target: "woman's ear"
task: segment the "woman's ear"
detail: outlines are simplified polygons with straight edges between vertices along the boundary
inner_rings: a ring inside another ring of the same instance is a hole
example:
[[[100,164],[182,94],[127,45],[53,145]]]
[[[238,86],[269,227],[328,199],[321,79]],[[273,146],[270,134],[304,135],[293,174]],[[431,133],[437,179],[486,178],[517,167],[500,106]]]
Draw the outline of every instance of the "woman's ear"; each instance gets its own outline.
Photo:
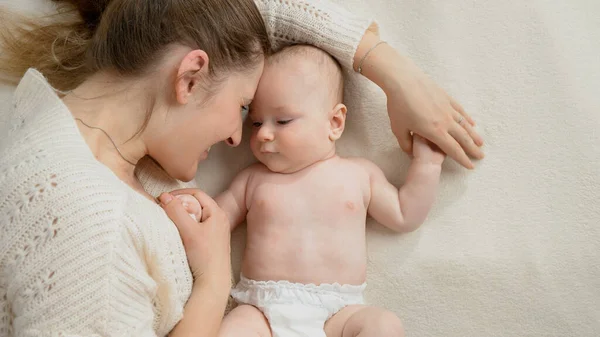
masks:
[[[177,102],[182,105],[187,104],[192,93],[196,89],[202,75],[208,74],[208,67],[209,59],[207,54],[202,50],[193,50],[186,55],[180,63],[175,84],[175,90]]]
[[[339,139],[344,131],[347,109],[345,105],[340,103],[335,106],[330,113],[329,117],[330,127],[330,131],[329,138],[331,141],[335,141]]]

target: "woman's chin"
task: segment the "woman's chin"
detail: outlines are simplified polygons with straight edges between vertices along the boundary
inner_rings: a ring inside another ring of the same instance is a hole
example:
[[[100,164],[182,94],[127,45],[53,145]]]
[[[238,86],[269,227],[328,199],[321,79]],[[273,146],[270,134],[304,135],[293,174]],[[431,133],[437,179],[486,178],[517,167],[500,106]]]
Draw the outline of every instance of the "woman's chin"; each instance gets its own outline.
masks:
[[[179,180],[183,182],[189,182],[195,179],[196,174],[198,166],[198,161],[195,162],[195,163],[186,170],[182,170],[178,172],[173,172],[172,174],[168,172],[171,177],[175,179]]]
[[[181,181],[186,182],[192,181],[196,176],[197,170],[200,163],[208,158],[208,155],[209,151],[207,150],[201,154],[197,160],[190,164],[190,167],[186,170],[181,170],[180,172],[176,172],[174,175],[170,175],[174,178]]]
[[[195,178],[195,174],[193,175],[187,175],[179,177],[180,178],[174,178],[176,179],[186,183],[191,181]]]

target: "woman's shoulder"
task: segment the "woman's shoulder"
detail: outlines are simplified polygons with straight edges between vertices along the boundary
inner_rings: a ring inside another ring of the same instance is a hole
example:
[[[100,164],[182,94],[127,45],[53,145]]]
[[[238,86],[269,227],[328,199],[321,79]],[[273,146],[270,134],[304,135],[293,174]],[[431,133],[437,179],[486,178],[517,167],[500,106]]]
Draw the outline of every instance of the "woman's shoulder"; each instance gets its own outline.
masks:
[[[4,188],[0,192],[0,197],[9,193],[15,196],[26,195],[33,200],[42,200],[43,196],[54,193],[52,202],[56,205],[62,202],[74,203],[73,199],[85,197],[88,202],[93,202],[96,198],[90,198],[91,191],[99,191],[105,195],[126,195],[105,167],[96,160],[82,137],[70,112],[41,74],[31,68],[23,78],[14,93],[9,107],[7,124],[2,125],[6,135],[0,145],[0,182]]]

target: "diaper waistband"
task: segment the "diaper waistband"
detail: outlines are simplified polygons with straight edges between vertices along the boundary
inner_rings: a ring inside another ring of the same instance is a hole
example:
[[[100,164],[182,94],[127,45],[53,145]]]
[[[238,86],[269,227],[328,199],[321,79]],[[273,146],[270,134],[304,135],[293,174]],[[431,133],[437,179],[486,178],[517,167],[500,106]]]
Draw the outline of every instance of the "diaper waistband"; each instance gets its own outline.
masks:
[[[301,290],[309,292],[328,292],[341,293],[351,295],[358,295],[363,293],[366,287],[366,282],[360,285],[356,285],[335,283],[327,283],[315,284],[311,283],[307,284],[290,282],[286,280],[272,281],[260,281],[249,279],[242,274],[240,277],[240,282],[238,283],[238,287],[249,288],[256,288],[267,289],[271,288],[276,289],[280,289],[284,288]]]

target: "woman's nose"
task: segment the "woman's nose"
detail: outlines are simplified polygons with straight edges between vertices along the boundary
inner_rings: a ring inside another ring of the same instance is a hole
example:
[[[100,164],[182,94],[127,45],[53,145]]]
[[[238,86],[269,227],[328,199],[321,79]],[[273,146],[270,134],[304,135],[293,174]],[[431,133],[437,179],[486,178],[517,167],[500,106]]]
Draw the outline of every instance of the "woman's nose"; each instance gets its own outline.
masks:
[[[242,128],[238,128],[238,130],[229,138],[226,141],[227,144],[232,147],[236,147],[240,144],[242,135]]]

